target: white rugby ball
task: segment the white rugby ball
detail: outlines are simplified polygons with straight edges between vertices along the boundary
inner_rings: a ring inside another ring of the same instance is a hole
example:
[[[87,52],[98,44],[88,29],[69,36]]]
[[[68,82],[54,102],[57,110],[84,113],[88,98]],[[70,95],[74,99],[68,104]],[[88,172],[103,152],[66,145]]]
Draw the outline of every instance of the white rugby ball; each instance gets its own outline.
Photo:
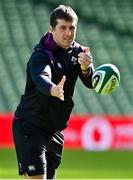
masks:
[[[95,70],[95,71],[92,77],[92,85],[97,93],[101,94],[102,95],[107,95],[113,92],[119,87],[120,81],[120,73],[117,67],[113,64],[104,64],[100,66]]]

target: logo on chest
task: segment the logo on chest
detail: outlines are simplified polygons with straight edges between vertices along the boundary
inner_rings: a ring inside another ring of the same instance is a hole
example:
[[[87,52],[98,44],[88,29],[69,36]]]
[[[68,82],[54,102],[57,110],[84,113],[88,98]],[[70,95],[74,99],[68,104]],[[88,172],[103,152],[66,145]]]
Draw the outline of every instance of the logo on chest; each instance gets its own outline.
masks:
[[[62,69],[62,67],[61,63],[58,62],[57,65],[59,69]]]
[[[71,62],[74,64],[72,65],[76,65],[78,62],[77,58],[73,56],[72,55]]]

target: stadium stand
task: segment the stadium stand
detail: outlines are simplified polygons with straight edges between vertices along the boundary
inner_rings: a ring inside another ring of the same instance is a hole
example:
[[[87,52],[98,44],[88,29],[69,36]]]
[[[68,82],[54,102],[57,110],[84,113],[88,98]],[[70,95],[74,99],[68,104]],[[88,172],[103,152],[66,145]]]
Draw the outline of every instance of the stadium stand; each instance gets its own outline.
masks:
[[[100,96],[93,91],[81,86],[81,83],[78,79],[74,96],[75,101],[76,101],[73,113],[108,114],[132,114],[133,100],[132,91],[133,87],[133,83],[132,79],[133,75],[133,37],[133,1],[129,0],[123,0],[119,1],[113,0],[108,1],[104,0],[94,0],[96,1],[86,0],[79,1],[71,0],[55,0],[51,1],[47,0],[0,0],[0,87],[0,112],[10,112],[14,111],[19,100],[20,96],[23,92],[25,83],[25,70],[26,64],[34,46],[34,45],[49,28],[49,12],[59,4],[64,4],[72,6],[78,14],[79,18],[78,32],[76,40],[82,44],[90,46],[94,60],[95,67],[105,63],[113,63],[118,67],[121,73],[121,83],[119,89],[111,95],[105,96]]]

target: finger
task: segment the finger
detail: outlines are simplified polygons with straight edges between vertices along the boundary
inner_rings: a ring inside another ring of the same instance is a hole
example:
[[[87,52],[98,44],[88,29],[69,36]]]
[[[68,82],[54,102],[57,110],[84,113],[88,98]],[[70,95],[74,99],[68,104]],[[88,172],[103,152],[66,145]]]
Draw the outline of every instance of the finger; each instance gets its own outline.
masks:
[[[82,52],[78,54],[78,57],[83,57],[84,56],[84,52]]]
[[[61,100],[64,101],[64,92],[58,92],[58,93],[57,97]]]
[[[82,64],[86,62],[83,58],[78,58],[79,65],[80,64]]]
[[[81,60],[82,59],[78,58],[78,63],[81,64]]]
[[[92,59],[92,58],[91,54],[80,53],[79,55],[78,53],[78,58],[82,58],[87,60],[88,59]]]
[[[61,80],[58,85],[61,85],[63,87],[66,80],[66,76],[64,74]]]
[[[64,95],[63,94],[59,96],[59,98],[60,100],[64,101]]]
[[[59,99],[63,101],[64,101],[64,97],[60,97]]]
[[[58,92],[59,94],[63,94],[64,93],[64,89],[63,91],[62,86],[59,86]]]
[[[85,53],[89,53],[90,52],[90,48],[88,47],[87,46],[84,50]]]
[[[86,54],[83,52],[79,54],[78,55],[79,58],[84,58],[82,59],[88,58],[88,54]]]

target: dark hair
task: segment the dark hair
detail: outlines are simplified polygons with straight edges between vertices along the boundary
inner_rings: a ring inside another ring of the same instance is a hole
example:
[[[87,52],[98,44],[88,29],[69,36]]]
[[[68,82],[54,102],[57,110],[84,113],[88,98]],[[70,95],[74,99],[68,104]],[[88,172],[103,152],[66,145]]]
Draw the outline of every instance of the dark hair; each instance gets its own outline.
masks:
[[[68,6],[63,5],[59,5],[58,7],[51,12],[50,17],[50,24],[53,28],[54,27],[57,25],[57,19],[63,19],[67,21],[71,21],[74,20],[78,21],[78,17],[74,10],[72,8]]]

